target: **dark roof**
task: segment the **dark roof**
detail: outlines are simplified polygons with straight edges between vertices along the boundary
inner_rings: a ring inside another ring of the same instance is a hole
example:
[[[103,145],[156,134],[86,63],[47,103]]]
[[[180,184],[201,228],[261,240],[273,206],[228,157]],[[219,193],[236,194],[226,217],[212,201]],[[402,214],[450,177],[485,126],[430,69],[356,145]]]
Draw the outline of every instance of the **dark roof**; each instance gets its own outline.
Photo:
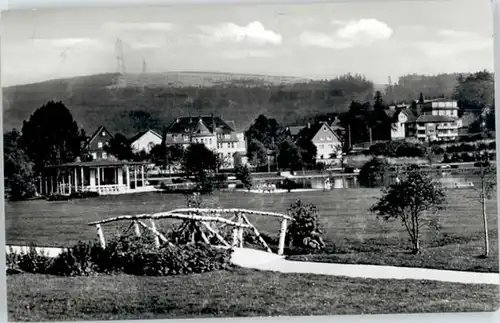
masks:
[[[417,118],[416,122],[419,123],[432,123],[449,122],[453,122],[457,120],[457,118],[449,117],[451,116],[433,115],[421,115],[421,116]]]
[[[412,112],[407,110],[407,123],[411,123],[416,121],[417,119],[417,118]]]
[[[312,140],[317,133],[319,132],[322,127],[326,125],[332,132],[336,137],[338,136],[337,135],[329,125],[325,122],[317,122],[319,123],[312,124],[309,126],[303,127],[302,129],[296,136],[297,139],[302,138],[304,138],[308,140]],[[341,139],[337,138],[338,139],[340,140]]]
[[[234,121],[232,120],[228,121],[226,121],[227,125],[231,128],[236,131],[236,125]]]
[[[231,126],[219,117],[213,116],[199,116],[197,117],[182,117],[178,118],[171,123],[166,130],[166,133],[177,134],[192,133],[196,133],[199,131],[207,131],[210,133],[214,133],[214,125],[215,127],[215,133],[231,133],[235,131]]]
[[[144,162],[123,161],[115,160],[93,160],[91,161],[85,161],[87,162],[78,161],[67,163],[65,163],[60,165],[52,166],[53,167],[77,167],[75,166],[84,167],[97,167],[112,166],[137,165],[148,164]]]
[[[292,126],[288,128],[288,130],[292,136],[294,136],[298,135],[301,130],[306,127],[308,126]]]
[[[148,130],[140,132],[134,136],[129,140],[131,144],[132,143],[134,142],[148,132],[152,132],[152,133],[160,138],[162,138],[162,136],[153,130]]]
[[[408,109],[404,108],[394,108],[396,109],[389,110],[385,110],[387,115],[387,116],[391,118],[392,122],[396,122],[398,117],[400,113],[405,113],[407,117],[407,119],[406,123],[410,123],[415,121],[417,119],[416,118],[412,111]]]
[[[89,139],[88,142],[88,146],[93,141],[100,132],[105,131],[113,138],[113,134],[107,130],[104,126],[100,125],[97,129]]]
[[[386,113],[385,114],[390,118],[392,119],[397,117],[398,113],[399,115],[399,110],[393,109],[387,109],[383,111]]]

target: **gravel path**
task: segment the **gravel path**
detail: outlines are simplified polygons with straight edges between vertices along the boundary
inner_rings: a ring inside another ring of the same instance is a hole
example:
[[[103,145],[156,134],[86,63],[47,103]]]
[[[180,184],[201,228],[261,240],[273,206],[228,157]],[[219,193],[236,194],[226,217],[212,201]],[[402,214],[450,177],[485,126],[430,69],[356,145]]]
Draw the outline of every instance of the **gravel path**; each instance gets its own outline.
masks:
[[[311,262],[289,261],[277,255],[258,250],[241,248],[236,248],[233,254],[232,260],[233,264],[243,267],[261,270],[275,271],[283,273],[306,273],[322,275],[343,276],[361,278],[384,279],[402,279],[425,280],[471,284],[487,284],[498,285],[500,282],[500,274],[496,273],[489,273],[467,272],[444,270],[387,266],[342,264]]]
[[[260,270],[274,271],[284,273],[302,273],[360,278],[383,279],[401,279],[424,280],[470,284],[483,284],[500,285],[500,274],[496,273],[490,273],[468,272],[419,268],[400,267],[390,266],[364,265],[341,264],[329,263],[309,262],[293,261],[287,260],[283,257],[263,251],[253,249],[241,248],[235,248],[231,260],[233,264],[242,267]],[[47,248],[39,247],[38,250],[51,257],[55,257],[63,250],[60,248]],[[7,246],[7,254],[12,250],[17,253],[29,250],[24,246]]]

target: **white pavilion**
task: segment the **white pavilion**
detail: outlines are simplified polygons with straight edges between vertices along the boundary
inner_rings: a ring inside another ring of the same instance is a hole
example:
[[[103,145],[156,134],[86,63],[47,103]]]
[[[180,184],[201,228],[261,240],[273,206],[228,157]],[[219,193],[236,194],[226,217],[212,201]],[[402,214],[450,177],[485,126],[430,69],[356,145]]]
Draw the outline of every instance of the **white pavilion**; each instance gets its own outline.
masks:
[[[102,195],[122,194],[140,192],[154,191],[156,189],[148,183],[145,170],[146,163],[142,162],[136,162],[112,160],[95,160],[91,161],[77,161],[63,164],[47,168],[47,175],[42,178],[40,182],[40,191],[41,195],[58,194],[69,195],[75,192],[96,192]]]

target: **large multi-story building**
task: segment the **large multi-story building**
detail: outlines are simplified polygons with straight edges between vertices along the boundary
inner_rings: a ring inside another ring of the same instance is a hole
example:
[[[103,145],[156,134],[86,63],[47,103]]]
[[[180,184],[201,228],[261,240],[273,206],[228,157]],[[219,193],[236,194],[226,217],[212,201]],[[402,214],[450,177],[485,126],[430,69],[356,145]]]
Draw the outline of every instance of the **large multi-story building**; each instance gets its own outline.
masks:
[[[233,122],[225,122],[222,118],[211,115],[210,116],[188,117],[180,117],[173,121],[167,128],[165,132],[165,143],[167,146],[176,145],[181,145],[186,148],[193,143],[202,143],[208,148],[216,152],[225,162],[225,168],[231,168],[241,162],[245,163],[245,158],[247,149],[245,137],[243,133],[236,130]]]
[[[457,139],[459,135],[459,130],[462,126],[462,122],[458,115],[458,108],[457,101],[453,101],[440,99],[426,102],[420,106],[422,114],[415,120],[407,123],[408,133],[408,137],[413,137],[421,141],[448,141]]]

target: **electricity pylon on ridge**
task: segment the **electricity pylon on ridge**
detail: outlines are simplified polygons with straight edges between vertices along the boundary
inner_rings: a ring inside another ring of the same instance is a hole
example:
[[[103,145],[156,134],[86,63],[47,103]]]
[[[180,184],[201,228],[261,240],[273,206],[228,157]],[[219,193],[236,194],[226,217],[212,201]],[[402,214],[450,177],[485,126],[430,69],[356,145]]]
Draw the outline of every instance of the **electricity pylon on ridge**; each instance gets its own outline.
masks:
[[[117,65],[116,70],[117,68],[117,73],[125,74],[126,72],[124,60],[123,50],[122,43],[121,39],[118,38],[116,41],[115,45],[116,57],[117,61]]]

